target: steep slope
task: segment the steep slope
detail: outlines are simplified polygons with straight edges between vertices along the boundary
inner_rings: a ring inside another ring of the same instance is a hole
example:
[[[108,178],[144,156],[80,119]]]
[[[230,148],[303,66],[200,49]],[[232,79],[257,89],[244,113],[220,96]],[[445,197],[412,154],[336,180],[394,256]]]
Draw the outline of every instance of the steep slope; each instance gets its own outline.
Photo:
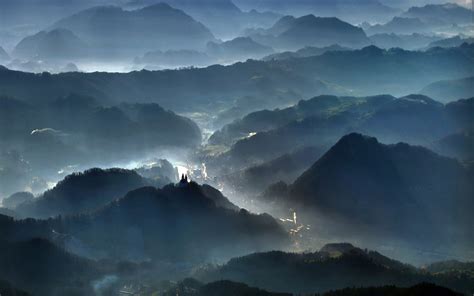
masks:
[[[410,241],[417,241],[421,231],[426,242],[447,237],[461,239],[460,245],[465,246],[473,243],[473,239],[468,230],[473,222],[467,209],[472,207],[472,177],[467,169],[455,160],[440,156],[424,148],[401,143],[394,145],[383,145],[374,138],[363,136],[359,134],[349,134],[340,140],[310,168],[288,187],[287,194],[280,194],[283,198],[276,192],[269,191],[266,197],[302,209],[313,208],[319,215],[341,219],[353,225],[368,226],[374,233],[380,231],[406,238]]]

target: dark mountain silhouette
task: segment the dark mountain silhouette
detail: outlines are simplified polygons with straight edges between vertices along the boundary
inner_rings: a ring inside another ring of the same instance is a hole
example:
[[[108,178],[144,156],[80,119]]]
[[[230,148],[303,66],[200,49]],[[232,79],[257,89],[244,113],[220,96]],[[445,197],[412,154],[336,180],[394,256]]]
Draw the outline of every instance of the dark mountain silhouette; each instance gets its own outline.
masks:
[[[462,284],[453,277],[446,277],[436,276],[384,256],[376,251],[363,250],[359,248],[344,244],[324,248],[317,252],[307,253],[288,253],[276,251],[263,253],[257,253],[238,258],[233,258],[225,264],[214,269],[205,269],[197,274],[197,278],[207,281],[222,279],[245,283],[264,289],[272,291],[298,293],[319,293],[349,287],[369,287],[389,285],[393,285],[405,287],[424,282],[436,283],[464,293],[469,293],[473,287],[472,279],[466,278]],[[341,290],[341,294],[333,294],[336,295],[344,295]],[[379,295],[392,295],[382,293]],[[413,291],[417,288],[409,288]]]
[[[286,247],[290,243],[287,234],[277,221],[267,214],[256,215],[243,210],[236,211],[233,206],[221,195],[210,188],[202,187],[195,183],[182,180],[178,185],[171,184],[160,189],[152,187],[144,187],[129,192],[122,198],[90,214],[44,220],[27,220],[17,221],[6,219],[1,221],[0,228],[5,235],[5,239],[13,240],[26,239],[39,236],[62,242],[66,249],[94,258],[107,258],[141,260],[148,258],[173,262],[202,262],[210,258],[221,259],[254,251]],[[229,206],[233,209],[221,207],[217,205]],[[78,241],[82,247],[78,249]]]
[[[418,18],[422,20],[431,21],[435,20],[443,22],[449,24],[467,24],[472,22],[473,11],[465,7],[452,3],[445,3],[447,4],[434,5],[436,4],[431,4],[420,7],[412,7],[406,11],[403,15],[409,17],[413,17]]]
[[[112,6],[94,7],[62,19],[55,23],[51,28],[64,28],[72,31],[94,48],[100,56],[105,57],[115,56],[119,57],[123,54],[139,54],[153,50],[186,49],[202,49],[210,41],[214,40],[212,33],[203,25],[182,11],[174,8],[164,3],[159,3],[136,10],[128,11]]]
[[[474,97],[474,75],[469,77],[452,80],[445,80],[434,82],[426,86],[420,90],[420,93],[431,97],[439,101],[444,102],[449,102],[464,98],[469,98]]]
[[[399,34],[391,33],[382,33],[369,36],[369,37],[374,45],[380,48],[390,49],[391,48],[402,48],[408,50],[414,50],[424,48],[428,46],[432,43],[439,41],[440,37],[421,34],[415,33],[408,35]]]
[[[250,34],[251,38],[258,42],[278,49],[295,50],[307,46],[328,46],[334,44],[338,44],[342,46],[355,47],[367,46],[370,42],[362,29],[351,25],[336,18],[317,17],[313,15],[307,15],[297,18],[287,16],[283,17],[270,28],[266,30],[260,31],[256,34]]]
[[[355,93],[367,94],[388,93],[396,95],[417,92],[423,87],[435,81],[450,79],[457,79],[474,75],[473,49],[473,45],[463,45],[459,47],[446,49],[433,49],[426,52],[414,52],[397,49],[389,50],[381,50],[375,47],[368,47],[361,50],[328,52],[320,56],[265,62],[252,60],[228,66],[212,66],[202,69],[188,69],[168,71],[145,71],[126,73],[67,73],[55,75],[44,74],[38,75],[5,70],[0,72],[0,86],[4,94],[33,102],[44,102],[73,93],[91,96],[117,102],[155,101],[165,108],[171,108],[177,112],[215,109],[218,105],[216,101],[228,103],[247,96],[256,97],[255,103],[271,108],[275,107],[275,98],[282,97],[287,104],[297,98],[308,97],[324,93],[331,94],[350,89]],[[352,75],[351,71],[346,71],[347,67],[361,70],[361,75]],[[323,80],[331,83],[323,83],[318,80]]]
[[[284,60],[273,63],[295,70],[304,75],[335,83],[358,92],[362,91],[369,94],[380,93],[389,93],[397,96],[402,88],[405,94],[413,88],[414,77],[418,77],[418,82],[430,80],[426,85],[437,80],[444,80],[449,78],[436,79],[436,77],[451,77],[455,79],[471,76],[470,71],[466,65],[472,63],[474,44],[464,44],[460,47],[443,49],[434,48],[425,52],[415,51],[407,51],[400,49],[381,50],[373,45],[360,50],[328,52],[320,56]],[[360,76],[343,70],[347,68],[364,69]],[[403,87],[394,86],[403,82]],[[425,77],[421,79],[422,73],[427,73]],[[421,87],[410,91],[417,92]],[[405,66],[399,65],[402,60]],[[444,67],[438,68],[442,63]],[[384,86],[383,90],[380,85]]]
[[[267,61],[276,60],[282,60],[292,58],[297,58],[314,56],[318,56],[330,51],[336,51],[351,50],[348,48],[340,46],[336,44],[324,47],[312,47],[310,46],[302,48],[294,52],[289,51],[278,53],[272,54],[265,57],[261,60]]]
[[[87,57],[89,49],[88,45],[71,31],[66,29],[59,28],[48,31],[42,31],[34,35],[26,37],[19,42],[13,51],[12,56],[23,59],[64,59],[68,60]]]
[[[44,102],[53,100],[58,97],[66,96],[72,93],[90,96],[114,102],[150,102],[160,102],[161,106],[172,109],[177,112],[216,109],[215,102],[222,100],[226,103],[231,103],[234,99],[249,96],[257,98],[257,102],[274,106],[275,97],[284,97],[288,100],[286,93],[291,93],[291,100],[303,93],[319,94],[323,92],[328,93],[332,92],[327,86],[313,79],[309,80],[295,72],[272,66],[266,63],[258,61],[249,61],[228,66],[215,65],[202,69],[190,69],[159,71],[149,71],[131,72],[127,74],[113,73],[66,73],[55,75],[38,75],[7,70],[0,72],[0,84],[4,94],[24,99],[30,102]],[[279,85],[280,92],[275,90],[275,85]]]
[[[60,215],[67,215],[91,212],[102,207],[115,200],[122,197],[131,190],[145,186],[154,184],[153,180],[143,178],[133,171],[122,169],[110,169],[104,170],[96,168],[79,173],[72,174],[67,176],[52,189],[33,200],[29,200],[17,206],[16,211],[26,217],[45,218]]]
[[[208,43],[206,51],[208,55],[215,57],[219,60],[228,61],[232,62],[238,60],[248,59],[250,58],[254,59],[258,59],[269,54],[273,52],[273,49],[270,47],[262,45],[256,42],[248,37],[239,37],[222,43],[218,43],[212,42]]]
[[[440,156],[425,148],[405,144],[383,145],[374,138],[355,134],[349,134],[340,140],[310,168],[287,188],[287,197],[278,197],[278,193],[271,190],[267,192],[267,198],[289,204],[294,207],[307,209],[313,207],[321,216],[336,217],[348,221],[352,225],[373,225],[373,232],[393,233],[397,236],[404,237],[410,241],[417,241],[422,231],[425,243],[445,237],[462,239],[461,245],[473,243],[473,238],[467,234],[467,228],[472,222],[465,211],[472,206],[472,186],[469,185],[472,179],[468,169],[453,159]],[[400,217],[409,217],[406,221]]]

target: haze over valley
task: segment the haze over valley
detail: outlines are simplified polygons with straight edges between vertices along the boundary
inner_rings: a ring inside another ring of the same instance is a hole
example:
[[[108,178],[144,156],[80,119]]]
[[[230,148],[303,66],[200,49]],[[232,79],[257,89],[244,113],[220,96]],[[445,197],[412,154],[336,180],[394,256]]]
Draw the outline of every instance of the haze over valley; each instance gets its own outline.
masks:
[[[471,1],[300,0],[115,0],[3,0],[0,4],[0,296],[8,295],[187,295],[191,296],[390,295],[472,295],[474,291],[474,27]]]

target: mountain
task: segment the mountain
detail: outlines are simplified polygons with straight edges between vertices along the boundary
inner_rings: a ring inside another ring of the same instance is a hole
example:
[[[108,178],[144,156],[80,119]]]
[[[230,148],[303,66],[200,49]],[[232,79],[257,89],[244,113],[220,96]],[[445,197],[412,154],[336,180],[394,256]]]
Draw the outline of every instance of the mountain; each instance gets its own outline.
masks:
[[[354,47],[358,48],[370,44],[369,40],[362,29],[340,20],[334,17],[317,17],[313,15],[307,15],[297,18],[290,16],[286,16],[277,21],[270,29],[256,31],[256,33],[249,32],[252,39],[262,44],[270,46],[276,49],[291,50],[295,50],[307,46],[317,46],[321,47],[336,44],[343,46]]]
[[[88,96],[70,95],[64,97],[58,97],[50,102],[40,104],[26,103],[10,98],[0,98],[2,126],[0,130],[2,137],[2,147],[15,147],[30,163],[35,168],[52,169],[56,172],[66,166],[72,164],[102,163],[106,166],[108,162],[129,159],[134,155],[160,147],[172,146],[186,148],[202,143],[200,131],[195,122],[164,109],[155,104],[124,104],[107,107],[103,107],[100,101]],[[24,119],[21,124],[11,125],[19,115]],[[29,143],[26,147],[20,143]],[[173,125],[174,131],[168,128]]]
[[[417,18],[411,17],[395,17],[390,21],[382,25],[378,24],[365,29],[366,32],[371,35],[375,34],[390,33],[402,34],[423,33],[431,33],[432,26],[428,24]]]
[[[455,79],[471,76],[467,66],[472,63],[474,44],[464,44],[459,47],[442,49],[437,47],[424,52],[418,51],[408,51],[400,49],[383,50],[374,46],[370,46],[357,50],[328,52],[320,56],[279,61],[275,64],[292,69],[303,75],[311,76],[324,81],[329,81],[357,93],[365,90],[365,94],[388,93],[395,95],[403,93],[420,91],[419,89],[413,90],[413,79],[417,76],[417,82],[435,79],[438,77],[449,76]],[[343,69],[349,66],[355,69],[361,69],[361,75],[353,75]],[[394,85],[399,85],[403,79],[403,87],[398,88]],[[367,82],[371,85],[367,88],[363,86]],[[402,60],[405,66],[399,66]],[[444,67],[439,67],[439,63],[443,63]]]
[[[393,234],[406,240],[423,244],[445,238],[462,238],[461,249],[474,242],[473,238],[467,234],[467,227],[472,223],[465,209],[472,207],[472,186],[468,185],[473,181],[469,169],[463,166],[456,160],[438,155],[425,148],[402,143],[390,145],[381,144],[374,138],[353,133],[343,137],[326,153],[288,187],[286,196],[270,190],[266,196],[269,200],[274,199],[300,209],[314,208],[313,213],[318,213],[320,217],[333,217],[333,226],[339,218],[355,228],[354,232],[360,231],[359,227],[371,229],[372,233]],[[423,232],[423,241],[419,236],[419,231]]]
[[[209,259],[218,260],[255,251],[287,247],[290,242],[286,232],[275,219],[266,214],[255,215],[243,210],[237,210],[230,204],[231,208],[225,208],[217,204],[225,205],[230,203],[216,191],[182,179],[179,184],[171,184],[160,189],[152,187],[143,187],[129,192],[122,198],[115,201],[92,213],[83,215],[58,217],[46,220],[38,220],[30,219],[18,221],[6,219],[0,223],[0,229],[8,240],[23,240],[35,237],[43,237],[61,243],[69,251],[92,258],[106,258],[139,261],[147,259],[162,260],[173,263],[185,262],[189,264],[195,262],[202,263]]]
[[[130,55],[135,56],[144,52],[155,50],[196,49],[202,49],[210,41],[214,40],[212,33],[203,25],[182,11],[174,8],[164,3],[160,3],[135,10],[127,11],[119,7],[109,6],[96,7],[84,10],[56,22],[51,28],[60,28],[67,29],[73,32],[95,49],[98,56],[106,58],[117,57],[124,55]]]
[[[239,35],[244,28],[249,27],[270,27],[281,15],[269,11],[258,11],[252,8],[247,11],[243,11],[230,0],[202,0],[198,2],[187,0],[168,0],[163,1],[176,8],[183,10],[194,18],[208,27],[220,38],[227,39],[232,39]],[[128,4],[132,7],[140,7],[149,5],[158,2],[153,0],[133,0]]]
[[[465,7],[463,7],[454,3],[438,4],[430,4],[420,7],[412,7],[406,11],[403,15],[407,17],[418,18],[422,20],[431,21],[435,20],[449,24],[467,24],[472,23],[473,11]]]
[[[352,287],[369,287],[389,285],[393,285],[405,287],[418,284],[422,281],[441,284],[455,290],[469,293],[473,284],[472,278],[466,278],[463,284],[456,283],[455,277],[441,278],[389,258],[375,251],[363,250],[348,244],[348,248],[335,252],[328,252],[324,246],[320,251],[303,253],[288,253],[277,251],[261,253],[256,253],[241,257],[232,259],[222,266],[201,270],[196,276],[204,281],[223,280],[229,280],[248,284],[271,291],[301,294],[329,292],[321,295],[353,295],[341,293],[343,291],[331,292],[327,291]],[[393,295],[383,293],[371,295]],[[332,249],[339,247],[336,243]]]
[[[263,58],[264,61],[280,60],[292,58],[298,58],[305,57],[318,56],[330,51],[336,51],[351,50],[348,48],[340,46],[336,44],[324,47],[312,47],[310,46],[302,48],[294,52],[288,51],[269,55]]]
[[[261,10],[268,10],[277,12],[282,14],[299,16],[310,13],[320,16],[327,16],[325,17],[335,16],[341,19],[347,20],[353,23],[358,23],[369,20],[378,22],[383,21],[397,13],[398,11],[389,5],[385,5],[379,1],[375,0],[365,0],[361,1],[353,0],[321,0],[317,1],[299,0],[289,2],[274,0],[259,0],[255,1],[247,0],[235,0],[236,4],[246,9],[255,8]]]
[[[387,95],[368,97],[351,97],[319,96],[305,101],[301,101],[296,105],[284,109],[268,110],[254,112],[225,126],[210,137],[209,144],[227,147],[225,151],[217,156],[206,159],[207,168],[211,171],[218,170],[220,174],[228,174],[235,170],[265,162],[301,147],[314,146],[324,150],[331,146],[345,134],[355,131],[376,136],[386,142],[396,142],[401,141],[427,146],[442,137],[462,129],[466,129],[472,125],[472,120],[452,103],[445,106],[427,97],[419,95],[414,95],[398,98]],[[469,102],[473,100],[466,100],[466,110],[469,110]]]
[[[229,62],[248,59],[258,59],[269,54],[273,53],[273,49],[270,47],[262,45],[256,42],[248,37],[238,37],[236,38],[222,43],[208,42],[206,50],[207,54],[216,58],[220,61]]]
[[[321,115],[331,112],[331,109],[343,105],[345,101],[350,101],[349,99],[341,98],[335,96],[321,95],[308,100],[302,100],[293,106],[282,109],[256,111],[248,114],[242,118],[234,121],[226,125],[221,129],[213,133],[209,139],[209,143],[213,145],[230,145],[241,139],[248,138],[255,134],[255,133],[269,131],[279,127],[285,126],[293,121],[310,116]]]
[[[304,147],[278,157],[258,165],[248,167],[217,178],[218,182],[230,187],[230,190],[242,193],[259,194],[267,187],[279,181],[291,183],[308,168],[310,164],[314,162],[322,155],[324,150],[318,147]]]
[[[145,179],[133,171],[121,169],[110,169],[104,170],[96,168],[79,173],[68,175],[53,188],[47,191],[38,197],[20,204],[15,208],[18,213],[25,217],[46,218],[61,215],[70,215],[90,212],[100,208],[113,201],[124,196],[128,192],[134,189],[154,184],[152,180]]]
[[[68,60],[87,57],[89,48],[87,44],[71,31],[66,29],[57,28],[50,31],[42,31],[34,35],[26,37],[19,42],[14,49],[12,55],[15,57],[23,59],[64,59]]]
[[[434,82],[426,86],[420,90],[420,93],[431,97],[435,99],[445,103],[454,101],[459,99],[466,98],[474,97],[474,76],[470,77],[452,80],[445,80]]]
[[[455,47],[460,46],[464,43],[474,43],[474,38],[470,37],[466,37],[458,35],[455,36],[431,42],[428,46],[429,48],[434,47]]]
[[[430,83],[441,80],[462,78],[474,75],[473,46],[467,44],[459,47],[442,49],[438,48],[422,52],[407,51],[398,49],[382,50],[372,46],[360,50],[327,52],[320,56],[264,62],[252,60],[227,66],[216,65],[201,69],[188,69],[161,71],[144,71],[125,73],[65,73],[54,75],[45,74],[37,75],[6,70],[0,72],[0,87],[5,95],[19,98],[31,102],[46,102],[72,93],[91,96],[112,102],[154,102],[178,112],[212,111],[217,113],[222,107],[231,108],[234,102],[240,107],[265,109],[279,107],[274,101],[281,102],[282,107],[303,98],[323,94],[335,94],[370,95],[384,93],[389,93],[399,96],[409,93],[414,93]],[[360,69],[360,75],[355,75],[345,70],[349,66],[354,69]]]
[[[369,36],[373,44],[378,47],[387,49],[392,48],[402,48],[408,50],[414,50],[424,48],[428,46],[433,43],[437,42],[440,38],[440,37],[414,33],[410,35],[400,35],[393,33],[383,33]]]

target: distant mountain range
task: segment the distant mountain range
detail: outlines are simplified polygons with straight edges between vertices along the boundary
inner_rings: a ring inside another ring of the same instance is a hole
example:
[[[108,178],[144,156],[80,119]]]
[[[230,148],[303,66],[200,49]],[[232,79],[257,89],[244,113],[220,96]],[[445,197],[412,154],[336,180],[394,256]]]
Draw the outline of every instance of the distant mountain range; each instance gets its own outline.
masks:
[[[282,15],[266,10],[262,10],[258,11],[252,8],[247,11],[243,11],[230,0],[221,0],[217,1],[211,0],[192,1],[188,0],[168,0],[161,2],[165,2],[172,6],[182,10],[211,29],[211,31],[221,38],[226,39],[234,38],[240,34],[242,30],[248,27],[269,27]],[[131,7],[141,7],[156,3],[161,1],[151,0],[132,0],[127,5]]]
[[[359,48],[370,44],[369,40],[362,29],[340,20],[334,17],[317,17],[313,15],[307,15],[300,17],[286,16],[277,21],[270,29],[260,29],[248,30],[246,34],[259,43],[267,45],[280,50],[296,50],[306,46],[317,46],[321,47],[336,44],[344,46]]]
[[[289,2],[285,1],[271,0],[259,0],[255,1],[245,0],[235,0],[236,4],[247,9],[252,8],[263,10],[271,10],[282,14],[299,16],[310,13],[320,16],[333,16],[356,23],[359,23],[368,19],[375,21],[382,21],[396,14],[399,11],[390,7],[376,0],[366,0],[362,1],[352,0],[328,0],[318,1],[298,0]]]
[[[30,101],[45,101],[72,93],[87,95],[119,102],[154,101],[166,108],[171,108],[177,112],[213,108],[223,105],[230,108],[229,104],[235,100],[253,95],[254,100],[241,100],[245,103],[274,108],[275,97],[281,97],[283,105],[301,98],[322,94],[367,94],[390,93],[396,95],[417,92],[429,83],[441,80],[457,79],[474,75],[473,45],[464,44],[459,47],[442,49],[437,48],[422,52],[405,51],[400,49],[384,50],[372,46],[359,50],[326,52],[324,55],[264,62],[260,61],[250,61],[227,66],[213,66],[202,69],[186,69],[171,71],[144,71],[119,74],[115,73],[71,73],[55,75],[35,75],[5,70],[0,71],[0,87],[5,95],[21,98]],[[347,67],[361,70],[360,75],[353,75],[346,71]]]
[[[210,41],[215,40],[213,34],[203,25],[182,11],[174,8],[165,3],[161,3],[131,11],[126,11],[119,7],[109,6],[91,8],[62,19],[53,24],[50,29],[67,29],[74,33],[92,47],[97,55],[103,58],[118,57],[125,54],[134,55],[153,50],[186,49],[202,49]]]
[[[471,10],[453,3],[446,4],[432,4],[421,7],[412,7],[402,14],[383,24],[369,25],[365,23],[363,26],[364,30],[369,34],[392,33],[401,34],[424,33],[429,33],[431,34],[443,28],[448,28],[454,26],[468,24],[472,22],[473,12]]]

